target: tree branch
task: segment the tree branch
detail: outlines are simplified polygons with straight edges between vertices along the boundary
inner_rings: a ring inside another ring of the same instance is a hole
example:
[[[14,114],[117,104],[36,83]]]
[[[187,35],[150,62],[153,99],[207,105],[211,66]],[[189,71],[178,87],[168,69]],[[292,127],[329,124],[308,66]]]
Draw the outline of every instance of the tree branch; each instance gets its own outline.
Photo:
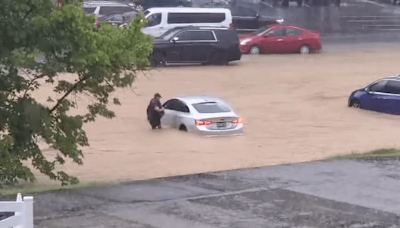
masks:
[[[84,77],[82,78],[71,87],[60,99],[59,98],[56,104],[53,108],[50,109],[49,113],[52,113],[55,109],[59,108],[58,107],[65,98],[72,92],[84,81],[90,77]]]
[[[36,76],[32,79],[31,80],[27,85],[27,87],[23,95],[23,97],[25,97],[30,87],[31,86],[32,86],[35,81],[48,75],[43,73],[41,74]]]

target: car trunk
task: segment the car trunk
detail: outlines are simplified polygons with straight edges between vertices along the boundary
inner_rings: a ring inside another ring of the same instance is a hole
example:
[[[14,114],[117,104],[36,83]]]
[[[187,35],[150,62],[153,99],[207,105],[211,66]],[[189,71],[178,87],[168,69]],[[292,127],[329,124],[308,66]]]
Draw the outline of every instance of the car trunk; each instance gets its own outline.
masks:
[[[239,118],[238,116],[231,112],[229,113],[219,113],[202,115],[205,117],[198,120],[208,121],[212,121],[210,125],[205,125],[205,127],[209,130],[226,130],[235,128],[237,125],[237,123],[233,123],[233,121]]]

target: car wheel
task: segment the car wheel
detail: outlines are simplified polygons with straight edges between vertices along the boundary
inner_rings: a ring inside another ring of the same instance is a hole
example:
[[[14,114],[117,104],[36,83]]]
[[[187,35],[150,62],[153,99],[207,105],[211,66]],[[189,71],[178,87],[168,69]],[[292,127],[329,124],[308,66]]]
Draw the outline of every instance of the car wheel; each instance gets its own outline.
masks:
[[[161,53],[158,52],[153,55],[152,64],[154,67],[165,66],[166,66],[167,62],[165,56]]]
[[[252,46],[250,49],[249,53],[252,55],[259,55],[260,54],[260,50],[258,46],[254,45],[256,46]]]
[[[359,108],[357,109],[361,108],[361,104],[359,100],[356,99],[354,100],[350,103],[350,106],[354,108]]]
[[[310,48],[308,47],[310,46],[304,45],[300,48],[300,53],[303,54],[309,54],[310,52]]]
[[[186,126],[182,124],[181,126],[180,124],[179,131],[187,132],[187,130]]]

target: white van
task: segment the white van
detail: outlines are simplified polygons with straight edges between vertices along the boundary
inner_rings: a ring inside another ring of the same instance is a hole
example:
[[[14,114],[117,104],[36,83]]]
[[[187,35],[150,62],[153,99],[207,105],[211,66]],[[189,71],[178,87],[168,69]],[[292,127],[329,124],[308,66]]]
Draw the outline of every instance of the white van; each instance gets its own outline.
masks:
[[[182,7],[168,8],[150,8],[144,12],[145,17],[148,19],[148,23],[142,30],[143,33],[150,35],[154,37],[157,37],[169,30],[176,27],[193,26],[217,26],[228,27],[232,26],[232,17],[230,9],[220,8],[202,8]]]

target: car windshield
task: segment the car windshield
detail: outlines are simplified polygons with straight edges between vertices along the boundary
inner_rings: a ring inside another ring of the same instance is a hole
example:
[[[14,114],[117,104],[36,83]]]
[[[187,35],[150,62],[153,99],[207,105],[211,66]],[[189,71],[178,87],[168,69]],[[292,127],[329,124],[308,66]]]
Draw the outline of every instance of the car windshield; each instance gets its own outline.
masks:
[[[252,33],[252,34],[257,35],[262,33],[269,29],[269,26],[265,26],[261,27],[255,31],[253,32]]]
[[[221,103],[213,102],[201,102],[203,103],[199,103],[193,104],[193,107],[200,113],[216,113],[229,112],[231,111],[229,107]]]

